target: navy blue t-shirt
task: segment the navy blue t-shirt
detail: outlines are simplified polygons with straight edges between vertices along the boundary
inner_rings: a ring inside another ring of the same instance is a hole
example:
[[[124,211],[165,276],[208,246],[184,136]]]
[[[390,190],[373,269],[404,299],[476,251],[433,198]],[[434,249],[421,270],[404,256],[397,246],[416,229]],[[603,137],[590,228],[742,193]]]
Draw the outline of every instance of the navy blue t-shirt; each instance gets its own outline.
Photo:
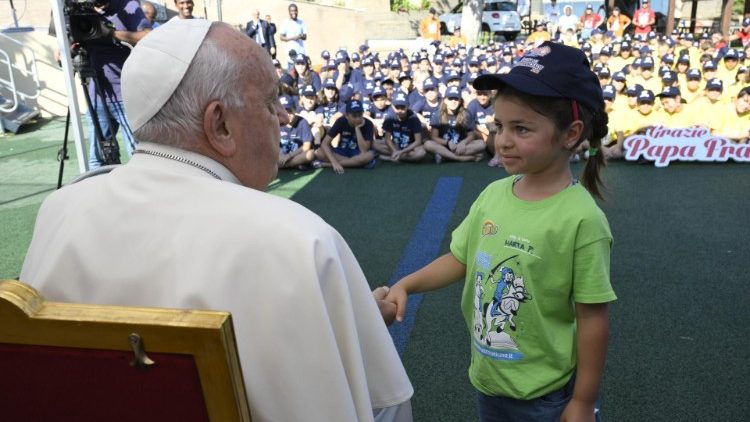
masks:
[[[433,114],[439,113],[440,105],[440,101],[439,99],[435,106],[431,106],[426,100],[424,100],[416,104],[412,109],[415,113],[419,114],[423,117],[429,122]]]
[[[280,140],[280,148],[283,154],[288,154],[297,150],[306,142],[312,142],[313,136],[311,129],[308,123],[304,118],[301,117],[296,127],[292,127],[285,125],[280,128],[281,135]]]
[[[494,114],[494,110],[491,102],[490,101],[486,107],[482,107],[478,100],[474,99],[468,104],[467,110],[473,119],[476,124],[487,124],[491,122],[484,119]]]
[[[328,130],[327,135],[333,138],[340,134],[338,145],[332,150],[341,155],[350,156],[358,155],[360,151],[356,136],[355,128],[351,126],[344,115],[335,121],[332,127]],[[361,129],[361,133],[365,141],[372,142],[374,135],[374,126],[370,120],[366,119],[364,125]]]
[[[404,121],[390,117],[385,120],[383,124],[383,130],[391,134],[394,144],[400,149],[404,149],[410,144],[415,141],[414,134],[421,134],[421,122],[415,114],[410,114]]]
[[[433,113],[430,122],[432,129],[437,129],[440,137],[443,139],[455,144],[464,139],[469,132],[474,130],[475,124],[470,114],[464,110],[465,117],[463,125],[456,125],[456,115],[448,115],[448,122],[444,124],[440,122],[440,112]]]
[[[318,106],[315,110],[315,112],[323,115],[323,125],[330,127],[333,123],[332,119],[335,114],[339,112],[344,113],[345,109],[345,105],[337,103],[329,103],[328,105],[324,105]]]
[[[369,102],[370,106],[369,110],[367,110],[370,114],[371,118],[376,119],[382,119],[386,118],[386,116],[391,108],[391,107],[387,105],[382,109],[378,109],[375,105],[374,103],[370,103]]]

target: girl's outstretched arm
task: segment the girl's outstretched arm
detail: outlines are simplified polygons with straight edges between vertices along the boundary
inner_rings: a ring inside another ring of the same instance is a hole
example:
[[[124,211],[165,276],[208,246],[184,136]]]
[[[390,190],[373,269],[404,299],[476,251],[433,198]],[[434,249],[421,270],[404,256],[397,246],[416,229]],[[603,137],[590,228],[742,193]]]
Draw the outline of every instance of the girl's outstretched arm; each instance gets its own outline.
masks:
[[[403,278],[392,286],[386,300],[396,304],[397,308],[396,315],[396,320],[401,322],[406,312],[407,298],[409,294],[430,291],[445,287],[465,277],[466,266],[455,258],[450,252],[440,257],[421,269]]]

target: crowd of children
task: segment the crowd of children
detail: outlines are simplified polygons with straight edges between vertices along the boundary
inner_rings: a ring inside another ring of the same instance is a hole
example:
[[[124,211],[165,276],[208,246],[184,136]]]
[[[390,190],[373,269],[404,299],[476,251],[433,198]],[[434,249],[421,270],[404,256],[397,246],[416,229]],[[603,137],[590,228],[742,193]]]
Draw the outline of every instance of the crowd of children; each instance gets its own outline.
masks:
[[[602,149],[605,157],[612,159],[623,157],[622,140],[651,126],[678,128],[700,125],[709,128],[712,134],[743,143],[750,137],[750,45],[729,48],[720,38],[675,32],[670,35],[658,35],[652,32],[634,37],[593,29],[584,40],[574,31],[560,32],[554,36],[546,32],[546,26],[540,26],[525,40],[479,46],[450,45],[436,41],[418,51],[406,52],[402,49],[388,53],[374,53],[364,44],[356,52],[338,51],[334,55],[323,50],[320,59],[299,55],[286,67],[275,60],[281,83],[281,101],[294,119],[282,130],[280,167],[307,168],[331,167],[340,175],[346,167],[374,167],[378,160],[420,162],[431,156],[437,164],[446,161],[480,161],[489,155],[489,166],[503,165],[494,149],[495,118],[492,105],[495,91],[474,89],[472,82],[482,74],[505,74],[522,59],[526,51],[549,39],[582,50],[599,80],[609,118],[609,130]],[[582,143],[581,155],[585,156],[586,143]],[[750,28],[750,17],[742,23]]]

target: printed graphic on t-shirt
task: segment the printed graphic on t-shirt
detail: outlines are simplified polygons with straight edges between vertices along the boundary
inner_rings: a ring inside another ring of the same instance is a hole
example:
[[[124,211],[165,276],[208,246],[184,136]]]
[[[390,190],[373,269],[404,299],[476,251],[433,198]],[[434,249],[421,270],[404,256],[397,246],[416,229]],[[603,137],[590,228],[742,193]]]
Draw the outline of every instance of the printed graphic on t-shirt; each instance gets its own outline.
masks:
[[[474,346],[481,354],[492,359],[501,360],[518,360],[523,359],[522,343],[519,347],[516,334],[517,326],[515,319],[519,313],[523,311],[523,304],[533,299],[526,287],[523,276],[517,272],[520,266],[516,259],[520,254],[516,254],[503,258],[500,262],[490,269],[492,258],[486,253],[478,252],[476,258],[477,266],[481,269],[487,269],[488,273],[477,271],[475,275],[474,319]]]

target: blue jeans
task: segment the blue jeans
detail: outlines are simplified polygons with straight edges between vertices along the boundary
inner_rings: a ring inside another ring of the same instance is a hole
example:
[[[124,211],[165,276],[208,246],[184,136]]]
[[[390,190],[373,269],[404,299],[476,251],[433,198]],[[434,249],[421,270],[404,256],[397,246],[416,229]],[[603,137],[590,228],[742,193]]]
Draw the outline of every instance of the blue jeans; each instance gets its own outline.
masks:
[[[116,136],[118,130],[121,126],[125,146],[128,156],[131,156],[136,146],[136,142],[128,124],[123,107],[122,101],[108,102],[107,105],[113,120],[111,125],[103,102],[95,96],[92,100],[95,111],[105,139]],[[96,137],[96,129],[93,122],[90,110],[87,114],[87,119],[89,126],[89,159],[88,157],[89,170],[101,167],[104,163],[101,149]]]
[[[488,396],[478,391],[478,401],[479,419],[483,422],[524,422],[528,421],[539,422],[558,422],[567,405],[572,397],[575,383],[575,373],[563,388],[535,399],[529,400],[520,400],[498,396]],[[595,414],[596,422],[601,422],[601,416],[599,410]],[[600,408],[598,399],[594,409]]]

